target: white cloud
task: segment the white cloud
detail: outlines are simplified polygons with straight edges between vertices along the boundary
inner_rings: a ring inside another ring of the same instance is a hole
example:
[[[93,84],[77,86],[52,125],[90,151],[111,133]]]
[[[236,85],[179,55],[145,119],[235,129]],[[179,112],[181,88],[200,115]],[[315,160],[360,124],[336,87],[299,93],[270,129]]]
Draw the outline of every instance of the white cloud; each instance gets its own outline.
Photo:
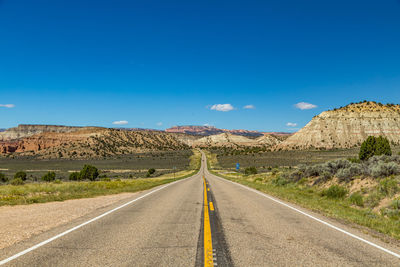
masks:
[[[122,121],[115,121],[111,124],[118,125],[124,125],[128,124],[128,121],[124,120],[120,120]]]
[[[16,106],[13,104],[0,104],[0,107],[10,108],[14,108]]]
[[[309,103],[304,102],[300,102],[296,104],[295,103],[295,107],[302,110],[305,110],[317,108],[317,105],[316,105]]]
[[[225,112],[233,110],[235,108],[230,104],[216,104],[212,105],[210,109],[213,110]]]
[[[160,126],[164,125],[163,124],[162,122],[159,122],[155,125]]]
[[[255,109],[255,106],[251,104],[250,105],[246,105],[242,108],[247,109]]]
[[[297,125],[297,123],[288,122],[286,125],[286,126],[291,127],[296,127]]]

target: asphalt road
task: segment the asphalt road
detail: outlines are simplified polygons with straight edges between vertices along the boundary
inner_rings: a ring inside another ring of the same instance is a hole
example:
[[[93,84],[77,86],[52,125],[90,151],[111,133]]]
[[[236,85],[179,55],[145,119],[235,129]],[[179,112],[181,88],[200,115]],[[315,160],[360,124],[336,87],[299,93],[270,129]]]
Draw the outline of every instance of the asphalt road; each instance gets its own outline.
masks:
[[[193,177],[140,193],[127,205],[99,218],[104,213],[120,206],[125,203],[119,203],[32,238],[26,241],[0,251],[0,261],[8,258],[22,251],[27,252],[4,264],[9,266],[216,266],[400,266],[399,258],[337,230],[268,198],[238,185],[214,176],[207,171],[203,162],[200,172]],[[351,228],[306,210],[300,209],[313,216],[398,254],[399,248],[391,246]],[[80,227],[36,248],[34,246],[76,226]],[[81,225],[93,218],[98,218],[90,223]]]

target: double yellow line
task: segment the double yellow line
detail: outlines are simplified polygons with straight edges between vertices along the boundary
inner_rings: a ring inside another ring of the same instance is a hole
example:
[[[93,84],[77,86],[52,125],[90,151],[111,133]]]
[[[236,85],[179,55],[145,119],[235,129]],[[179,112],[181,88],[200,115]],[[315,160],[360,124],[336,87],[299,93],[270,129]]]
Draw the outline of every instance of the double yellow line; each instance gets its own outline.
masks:
[[[208,187],[207,189],[207,184],[204,176],[203,175],[204,189],[204,241],[204,265],[205,267],[209,267],[214,266],[213,251],[212,242],[211,225],[210,227],[209,209],[207,195]],[[214,208],[212,202],[210,202],[210,210],[214,211]]]

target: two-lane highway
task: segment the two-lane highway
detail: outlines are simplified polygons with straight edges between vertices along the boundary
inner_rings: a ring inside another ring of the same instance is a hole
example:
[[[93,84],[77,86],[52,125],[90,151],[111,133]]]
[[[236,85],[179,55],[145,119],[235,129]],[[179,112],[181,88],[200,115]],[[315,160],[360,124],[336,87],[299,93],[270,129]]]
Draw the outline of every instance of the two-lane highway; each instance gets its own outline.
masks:
[[[378,240],[319,215],[280,201],[258,192],[215,176],[209,173],[203,155],[202,166],[198,175],[170,184],[165,185],[140,193],[133,199],[109,208],[105,211],[99,211],[90,218],[82,218],[71,223],[47,232],[16,245],[0,251],[0,263],[11,266],[251,266],[400,266],[399,249],[385,244]]]

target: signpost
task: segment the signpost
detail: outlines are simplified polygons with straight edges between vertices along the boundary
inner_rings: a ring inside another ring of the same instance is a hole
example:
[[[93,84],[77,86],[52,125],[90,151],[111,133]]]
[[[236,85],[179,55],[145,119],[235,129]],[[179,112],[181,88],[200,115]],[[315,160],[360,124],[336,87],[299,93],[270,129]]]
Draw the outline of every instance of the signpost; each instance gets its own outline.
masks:
[[[238,163],[236,163],[236,169],[238,172],[240,168],[240,164]]]

